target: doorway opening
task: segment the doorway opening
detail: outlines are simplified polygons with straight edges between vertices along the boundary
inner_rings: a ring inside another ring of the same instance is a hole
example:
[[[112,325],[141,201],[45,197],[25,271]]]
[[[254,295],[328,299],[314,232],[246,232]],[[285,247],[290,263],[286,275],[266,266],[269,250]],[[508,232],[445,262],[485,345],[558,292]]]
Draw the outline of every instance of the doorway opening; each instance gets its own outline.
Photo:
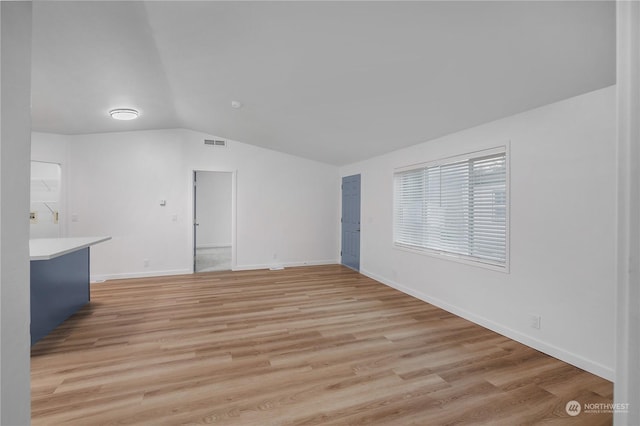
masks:
[[[228,271],[233,269],[235,258],[233,249],[235,224],[233,211],[234,203],[234,172],[204,171],[193,171],[193,178],[193,260],[194,272]]]
[[[61,222],[62,192],[62,173],[61,164],[37,161],[31,161],[30,208],[30,238],[56,238],[62,236]]]

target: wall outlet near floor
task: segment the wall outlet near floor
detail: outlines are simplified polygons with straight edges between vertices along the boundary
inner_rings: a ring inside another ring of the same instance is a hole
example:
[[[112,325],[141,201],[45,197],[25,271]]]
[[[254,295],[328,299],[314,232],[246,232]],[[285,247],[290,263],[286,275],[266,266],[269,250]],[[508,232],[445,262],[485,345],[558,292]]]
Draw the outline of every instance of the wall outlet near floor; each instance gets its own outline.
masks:
[[[540,329],[541,327],[541,316],[537,315],[530,315],[529,318],[530,326],[535,329]]]
[[[143,262],[144,267],[148,267],[149,265],[149,259],[144,259]]]

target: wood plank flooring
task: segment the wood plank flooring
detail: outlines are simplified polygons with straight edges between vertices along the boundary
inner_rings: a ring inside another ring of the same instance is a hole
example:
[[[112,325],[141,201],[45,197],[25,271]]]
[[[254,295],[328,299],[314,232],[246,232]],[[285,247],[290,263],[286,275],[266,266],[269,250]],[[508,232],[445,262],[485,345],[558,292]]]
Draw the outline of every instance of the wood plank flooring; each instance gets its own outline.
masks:
[[[345,424],[420,425],[480,424],[501,425],[611,425],[613,415],[584,413],[571,418],[564,409],[570,399],[585,403],[612,403],[612,383],[567,364],[374,281],[339,265],[288,269],[281,271],[218,272],[191,275],[115,281],[92,285],[92,302],[32,348],[32,424],[37,425],[60,425],[142,424],[151,425],[207,424],[244,425],[341,425]]]

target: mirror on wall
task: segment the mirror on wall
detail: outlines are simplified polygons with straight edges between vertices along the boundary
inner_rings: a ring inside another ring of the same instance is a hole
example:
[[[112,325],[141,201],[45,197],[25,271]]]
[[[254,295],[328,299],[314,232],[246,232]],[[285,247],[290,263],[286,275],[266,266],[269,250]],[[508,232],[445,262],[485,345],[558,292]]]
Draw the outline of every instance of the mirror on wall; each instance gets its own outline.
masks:
[[[31,189],[30,212],[30,238],[53,238],[61,236],[60,221],[61,177],[61,164],[36,161],[31,161]]]

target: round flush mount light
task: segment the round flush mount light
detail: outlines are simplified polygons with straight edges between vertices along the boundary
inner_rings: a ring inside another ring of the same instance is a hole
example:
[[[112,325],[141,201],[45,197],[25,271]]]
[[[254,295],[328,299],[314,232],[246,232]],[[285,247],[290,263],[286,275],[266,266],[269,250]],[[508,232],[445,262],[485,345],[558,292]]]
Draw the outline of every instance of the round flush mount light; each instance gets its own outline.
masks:
[[[119,120],[132,120],[138,118],[139,114],[140,113],[136,110],[132,109],[114,109],[109,112],[110,116],[114,119]]]
[[[235,109],[239,109],[243,106],[241,102],[237,101],[233,100],[235,101],[231,101],[231,107]]]

